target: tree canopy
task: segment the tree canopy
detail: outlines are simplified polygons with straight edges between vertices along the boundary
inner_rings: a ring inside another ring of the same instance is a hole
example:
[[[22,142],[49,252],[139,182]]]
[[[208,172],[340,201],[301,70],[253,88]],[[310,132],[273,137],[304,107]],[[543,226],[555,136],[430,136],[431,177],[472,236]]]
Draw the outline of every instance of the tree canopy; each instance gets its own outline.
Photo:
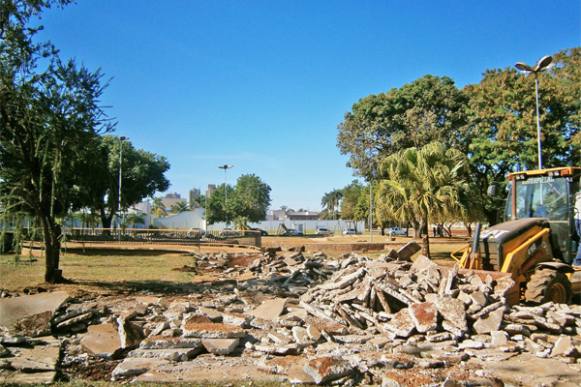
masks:
[[[107,228],[111,227],[111,220],[118,210],[119,206],[124,210],[159,191],[165,191],[169,186],[169,182],[165,176],[165,172],[171,167],[166,158],[144,150],[135,148],[128,139],[122,140],[117,136],[104,135],[95,141],[94,155],[91,159],[91,168],[90,181],[85,186],[87,195],[93,208],[100,214],[103,227]],[[122,157],[121,189],[121,203],[119,203],[119,177],[120,157]]]
[[[348,166],[353,167],[357,174],[369,178],[382,157],[412,146],[422,146],[433,141],[439,141],[450,146],[462,147],[464,142],[457,130],[466,123],[466,115],[465,111],[466,97],[454,84],[451,78],[427,75],[399,88],[393,88],[387,92],[365,97],[354,104],[351,111],[345,114],[343,122],[339,124],[338,146],[342,154],[349,154]]]
[[[354,169],[354,173],[369,179],[385,157],[412,147],[419,148],[435,140],[466,155],[471,173],[469,180],[471,204],[468,219],[477,219],[484,214],[489,223],[497,223],[504,200],[505,175],[513,170],[537,168],[537,148],[534,77],[520,74],[512,68],[485,70],[481,82],[458,89],[450,78],[427,75],[401,87],[365,97],[356,102],[338,127],[338,146],[341,153],[349,155],[348,165]],[[540,103],[544,167],[581,164],[581,136],[579,129],[581,122],[581,47],[560,51],[554,55],[554,65],[540,75]],[[491,184],[498,185],[496,197],[489,197],[486,192]]]
[[[257,176],[253,174],[247,174],[239,177],[234,187],[227,185],[220,185],[210,197],[206,198],[206,219],[210,224],[222,221],[228,222],[243,219],[242,222],[237,221],[237,223],[256,222],[266,219],[266,212],[271,200],[270,195],[271,189],[269,185],[265,183]]]
[[[24,213],[35,217],[42,229],[45,247],[46,261],[45,281],[56,282],[62,279],[59,266],[61,230],[59,220],[66,212],[82,207],[84,198],[79,189],[87,172],[87,160],[84,156],[99,133],[111,128],[99,101],[104,88],[100,71],[93,72],[70,61],[62,61],[49,43],[39,44],[33,42],[33,37],[40,27],[29,26],[30,20],[38,16],[43,9],[55,5],[63,5],[68,1],[8,0],[0,3],[0,178],[0,204],[3,214]]]

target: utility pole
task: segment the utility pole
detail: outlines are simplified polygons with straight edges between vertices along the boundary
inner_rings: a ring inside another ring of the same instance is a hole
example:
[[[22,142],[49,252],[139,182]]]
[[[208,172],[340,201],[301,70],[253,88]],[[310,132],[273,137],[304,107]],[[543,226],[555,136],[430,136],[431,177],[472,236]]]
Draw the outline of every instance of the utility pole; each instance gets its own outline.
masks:
[[[537,137],[538,163],[538,169],[543,169],[542,156],[541,131],[540,117],[539,100],[539,74],[544,70],[548,68],[552,61],[552,56],[543,56],[537,63],[534,67],[528,65],[522,62],[515,63],[515,67],[519,70],[526,73],[533,74],[535,78],[535,89],[536,111]]]
[[[224,211],[226,218],[226,224],[228,224],[229,219],[228,221],[227,204],[227,172],[228,170],[233,168],[235,166],[233,165],[226,164],[218,166],[219,169],[223,169],[224,171]]]
[[[119,139],[119,173],[118,196],[118,210],[119,216],[122,212],[122,172],[123,150],[123,144],[126,139],[128,139],[124,136],[120,136]],[[119,226],[119,241],[121,238],[121,226],[125,219],[121,219]]]

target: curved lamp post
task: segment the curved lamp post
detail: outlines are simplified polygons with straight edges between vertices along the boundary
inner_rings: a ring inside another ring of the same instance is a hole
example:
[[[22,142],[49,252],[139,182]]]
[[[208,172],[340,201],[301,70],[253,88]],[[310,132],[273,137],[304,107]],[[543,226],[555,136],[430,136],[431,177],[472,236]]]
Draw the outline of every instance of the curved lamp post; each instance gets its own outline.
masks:
[[[535,78],[535,89],[536,105],[537,127],[537,136],[538,158],[538,168],[543,169],[542,158],[541,129],[539,107],[539,79],[538,77],[539,73],[548,68],[551,63],[553,58],[550,56],[543,56],[537,63],[534,67],[528,65],[522,62],[517,62],[515,65],[516,68],[521,71],[529,74],[533,74]]]
[[[123,226],[124,221],[124,217],[122,213],[122,168],[123,146],[123,142],[128,138],[122,135],[119,139],[119,173],[118,196],[118,211],[121,217],[120,219],[119,236],[119,240],[121,237],[121,229]]]
[[[226,209],[227,199],[227,173],[228,169],[233,169],[234,165],[225,164],[223,165],[218,166],[219,169],[223,169],[224,171],[225,182],[224,185],[224,210],[226,217],[226,225],[228,225],[227,213]]]

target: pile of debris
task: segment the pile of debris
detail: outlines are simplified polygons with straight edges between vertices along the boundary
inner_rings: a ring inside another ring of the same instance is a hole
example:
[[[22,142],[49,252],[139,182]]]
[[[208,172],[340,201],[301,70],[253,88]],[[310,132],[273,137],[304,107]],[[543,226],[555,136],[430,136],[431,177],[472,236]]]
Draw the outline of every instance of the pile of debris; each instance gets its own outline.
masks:
[[[326,255],[321,252],[316,253],[311,256],[307,257],[301,252],[291,252],[293,251],[280,254],[265,254],[261,257],[254,260],[248,268],[248,270],[257,274],[259,278],[279,282],[281,286],[287,289],[294,294],[301,294],[307,291],[309,287],[322,282],[329,278],[339,267],[339,262],[328,260]]]
[[[297,252],[262,255],[243,270],[258,280],[262,278],[295,291],[284,297],[272,297],[273,292],[258,292],[245,281],[219,288],[201,287],[199,292],[185,296],[114,296],[90,295],[72,298],[62,291],[0,300],[0,311],[12,310],[10,319],[0,315],[0,324],[8,328],[0,334],[0,381],[15,382],[28,381],[51,382],[58,367],[63,372],[93,372],[101,378],[147,382],[210,381],[217,383],[238,380],[349,385],[358,383],[395,385],[396,372],[409,378],[408,384],[426,384],[455,378],[474,381],[491,377],[481,364],[524,356],[526,361],[541,359],[570,367],[574,376],[581,365],[581,307],[548,303],[540,306],[507,306],[506,297],[514,283],[508,278],[498,279],[453,267],[444,268],[421,256],[412,262],[410,258],[420,246],[410,244],[374,260],[353,253],[340,260],[328,260],[322,253],[308,258]],[[14,313],[22,303],[28,306],[27,315]]]

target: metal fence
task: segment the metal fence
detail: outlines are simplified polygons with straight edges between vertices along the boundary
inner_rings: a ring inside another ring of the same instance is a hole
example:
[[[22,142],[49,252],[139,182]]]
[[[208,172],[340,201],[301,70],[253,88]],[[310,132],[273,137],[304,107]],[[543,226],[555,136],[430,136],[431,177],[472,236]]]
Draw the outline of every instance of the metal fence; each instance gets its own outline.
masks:
[[[65,228],[63,231],[63,240],[73,242],[111,242],[126,243],[135,242],[155,244],[224,244],[241,245],[261,247],[261,235],[260,231],[252,230],[234,230],[228,229],[211,231],[199,229],[151,229],[129,228]]]

